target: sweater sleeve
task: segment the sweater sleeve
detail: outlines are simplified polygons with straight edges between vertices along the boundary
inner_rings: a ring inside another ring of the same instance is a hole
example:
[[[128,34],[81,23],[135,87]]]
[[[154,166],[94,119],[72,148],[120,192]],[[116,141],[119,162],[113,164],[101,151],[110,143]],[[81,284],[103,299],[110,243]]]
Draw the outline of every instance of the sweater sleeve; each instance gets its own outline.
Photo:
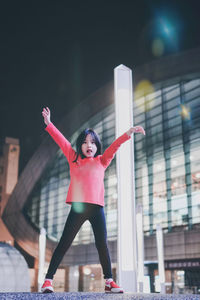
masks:
[[[70,160],[74,158],[75,154],[75,152],[71,145],[71,144],[63,135],[53,124],[52,122],[48,124],[48,125],[45,129],[51,136],[55,142],[56,142],[63,152],[66,157],[68,161],[69,163],[70,161]]]
[[[130,139],[131,139],[131,135],[130,137],[127,133],[124,133],[124,134],[117,138],[105,151],[101,157],[101,162],[104,167],[107,168],[111,162],[114,157],[116,152],[119,148],[121,144]]]

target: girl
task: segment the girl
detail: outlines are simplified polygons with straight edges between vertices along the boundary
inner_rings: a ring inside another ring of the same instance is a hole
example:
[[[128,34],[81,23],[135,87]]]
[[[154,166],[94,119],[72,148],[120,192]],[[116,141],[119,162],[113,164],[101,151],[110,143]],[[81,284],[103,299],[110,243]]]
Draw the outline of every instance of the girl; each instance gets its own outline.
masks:
[[[96,247],[98,251],[100,262],[102,267],[105,280],[105,292],[123,293],[123,289],[116,284],[112,278],[111,264],[107,242],[107,235],[105,219],[103,207],[104,205],[104,174],[107,167],[108,167],[121,144],[130,139],[133,132],[138,132],[145,134],[144,129],[140,126],[132,127],[125,133],[114,141],[105,151],[101,156],[101,144],[98,135],[91,129],[84,130],[78,137],[76,142],[77,152],[75,152],[70,143],[53,124],[50,120],[50,109],[47,107],[42,110],[44,121],[47,126],[45,129],[51,136],[61,149],[69,162],[71,180],[67,196],[66,203],[71,204],[71,209],[66,222],[62,236],[53,254],[45,279],[45,281],[41,289],[43,293],[48,293],[53,292],[52,281],[55,273],[64,255],[70,246],[83,223],[87,220],[91,223],[94,234]]]

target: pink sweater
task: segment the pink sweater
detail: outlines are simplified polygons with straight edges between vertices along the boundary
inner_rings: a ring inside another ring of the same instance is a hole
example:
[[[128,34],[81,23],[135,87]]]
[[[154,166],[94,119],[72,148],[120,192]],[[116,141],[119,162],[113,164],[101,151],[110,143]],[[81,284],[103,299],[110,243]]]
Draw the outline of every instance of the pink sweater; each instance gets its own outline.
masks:
[[[99,155],[95,157],[84,158],[78,157],[77,163],[73,163],[73,160],[75,160],[76,152],[72,147],[70,143],[54,125],[51,122],[45,129],[51,136],[61,149],[66,157],[69,163],[70,169],[70,175],[71,179],[67,196],[66,203],[70,204],[73,202],[82,202],[96,204],[104,206],[104,176],[106,168],[108,167],[120,145],[131,138],[125,133],[115,140],[105,151],[103,155]]]

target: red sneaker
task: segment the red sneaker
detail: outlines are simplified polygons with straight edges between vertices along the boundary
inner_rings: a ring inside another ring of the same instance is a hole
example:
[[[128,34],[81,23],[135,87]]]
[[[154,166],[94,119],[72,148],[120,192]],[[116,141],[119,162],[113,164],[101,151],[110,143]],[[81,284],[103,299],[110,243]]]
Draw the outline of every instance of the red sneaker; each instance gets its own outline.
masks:
[[[109,281],[111,282],[106,281],[105,286],[105,292],[116,293],[124,293],[124,292],[123,288],[119,287],[114,281]]]
[[[41,288],[42,293],[50,293],[54,292],[51,281],[47,280],[45,280],[45,281]]]

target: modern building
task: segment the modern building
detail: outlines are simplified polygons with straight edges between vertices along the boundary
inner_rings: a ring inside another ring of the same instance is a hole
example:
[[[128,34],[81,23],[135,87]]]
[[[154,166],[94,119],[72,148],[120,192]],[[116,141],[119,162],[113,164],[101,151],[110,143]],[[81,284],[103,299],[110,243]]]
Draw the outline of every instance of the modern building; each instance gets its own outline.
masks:
[[[1,140],[0,145],[0,265],[1,269],[0,276],[0,292],[18,292],[22,291],[26,292],[30,291],[30,279],[28,267],[26,262],[24,258],[16,248],[14,247],[15,243],[14,239],[2,219],[2,215],[5,208],[7,204],[9,198],[18,180],[18,175],[19,157],[20,151],[19,140],[14,138],[6,137],[5,140]]]
[[[151,292],[158,291],[157,282],[158,266],[155,234],[156,224],[161,223],[164,233],[164,250],[166,281],[167,292],[198,292],[200,288],[199,278],[200,274],[200,154],[200,49],[194,49],[189,51],[161,58],[133,70],[133,74],[135,95],[133,100],[134,112],[134,123],[143,126],[147,132],[145,138],[141,135],[135,135],[135,158],[136,202],[142,203],[144,219],[146,275],[150,278]],[[43,227],[47,230],[47,238],[46,261],[50,260],[52,253],[60,237],[70,208],[65,202],[70,180],[69,167],[66,159],[48,133],[43,131],[43,142],[30,160],[22,173],[4,211],[3,220],[16,242],[16,246],[24,253],[33,273],[37,275],[39,230]],[[60,131],[64,134],[74,147],[77,136],[83,128],[90,127],[94,128],[101,138],[104,151],[115,140],[114,89],[113,82],[110,82],[83,101],[73,110],[67,114],[59,124],[55,124]],[[90,224],[86,221],[63,260],[60,267],[58,285],[57,290],[92,290],[97,291],[102,282],[101,270]],[[110,250],[114,274],[116,274],[117,256],[117,188],[116,163],[115,158],[105,173],[105,211],[107,220],[108,236],[108,243]]]

